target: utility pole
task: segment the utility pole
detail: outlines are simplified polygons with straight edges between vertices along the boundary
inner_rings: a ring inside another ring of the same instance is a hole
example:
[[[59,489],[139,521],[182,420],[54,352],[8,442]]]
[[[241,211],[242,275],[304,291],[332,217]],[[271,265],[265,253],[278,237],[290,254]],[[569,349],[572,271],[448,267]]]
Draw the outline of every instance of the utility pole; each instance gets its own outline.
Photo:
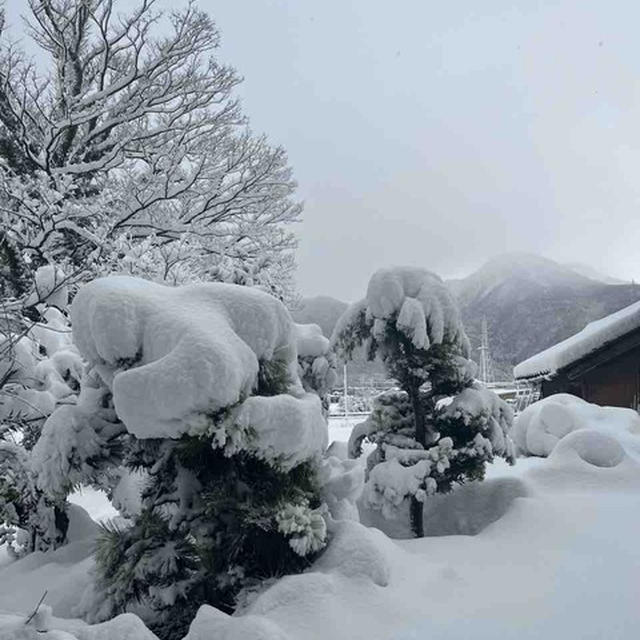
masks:
[[[347,367],[346,362],[343,367],[343,390],[344,396],[343,400],[344,410],[344,417],[346,421],[348,414],[348,396],[347,373]]]
[[[490,353],[489,349],[488,328],[486,317],[483,317],[482,324],[481,345],[478,349],[480,352],[480,380],[486,385],[493,382],[493,376]]]

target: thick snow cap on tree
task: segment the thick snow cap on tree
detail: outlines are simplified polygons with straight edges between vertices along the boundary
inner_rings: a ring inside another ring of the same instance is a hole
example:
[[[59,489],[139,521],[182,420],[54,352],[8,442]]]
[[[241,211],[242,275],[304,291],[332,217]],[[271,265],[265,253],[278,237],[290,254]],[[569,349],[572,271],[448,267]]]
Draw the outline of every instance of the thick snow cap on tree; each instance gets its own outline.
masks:
[[[328,444],[328,431],[321,409],[320,399],[314,393],[307,393],[301,399],[289,395],[265,396],[254,396],[249,398],[242,404],[235,420],[236,424],[252,430],[253,436],[247,449],[253,452],[256,456],[278,465],[285,470],[289,470],[301,462],[314,456],[325,450]]]
[[[374,319],[386,319],[398,312],[397,327],[410,337],[416,347],[426,349],[432,344],[439,344],[446,341],[459,344],[467,356],[469,352],[469,344],[454,300],[450,292],[440,277],[425,269],[413,267],[392,267],[378,270],[372,277],[369,283],[366,298],[369,312]]]
[[[329,339],[324,336],[319,325],[315,324],[295,324],[295,328],[297,344],[298,356],[303,357],[319,357],[324,355],[329,351],[330,345]]]
[[[297,395],[303,394],[297,373],[296,337],[290,314],[281,302],[267,294],[252,288],[219,283],[198,284],[173,288],[131,277],[112,276],[95,280],[82,288],[74,299],[71,310],[75,341],[82,354],[98,371],[112,391],[116,411],[131,433],[140,438],[159,437],[179,437],[188,430],[189,418],[195,414],[213,412],[234,405],[249,395],[256,383],[260,361],[279,360],[286,364],[291,380],[291,391]]]
[[[377,270],[371,278],[368,286],[366,298],[350,306],[339,320],[334,331],[332,341],[336,341],[343,332],[349,328],[364,310],[369,320],[373,320],[374,335],[383,329],[385,321],[396,314],[396,327],[410,339],[416,348],[427,349],[432,345],[447,342],[459,345],[463,355],[468,356],[470,349],[469,342],[464,330],[456,304],[446,285],[439,276],[425,269],[414,267],[391,267]]]

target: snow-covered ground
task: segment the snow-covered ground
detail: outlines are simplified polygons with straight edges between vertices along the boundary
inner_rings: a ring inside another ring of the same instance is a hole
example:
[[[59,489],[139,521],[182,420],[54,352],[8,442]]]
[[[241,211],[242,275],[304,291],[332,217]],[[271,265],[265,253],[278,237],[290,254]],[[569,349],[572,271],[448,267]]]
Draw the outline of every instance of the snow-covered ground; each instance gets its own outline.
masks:
[[[341,416],[330,416],[328,425],[329,431],[329,443],[336,441],[339,442],[347,442],[349,438],[353,426],[364,421],[367,416],[351,416],[347,417]]]
[[[260,595],[243,615],[230,618],[204,608],[188,640],[327,640],[406,640],[519,639],[571,640],[634,639],[640,626],[640,456],[633,435],[621,439],[616,433],[582,429],[563,437],[548,458],[521,458],[513,468],[500,461],[490,466],[484,484],[469,485],[439,499],[429,513],[440,519],[443,534],[418,540],[393,541],[377,531],[352,523],[338,532],[328,553],[306,574],[284,578]],[[31,610],[45,589],[50,590],[54,614],[67,616],[88,585],[90,536],[46,557],[38,553],[0,569],[0,612],[24,613]],[[109,515],[109,505],[94,491],[73,498],[97,516]],[[330,440],[346,441],[351,428],[340,419],[330,420]],[[99,637],[75,631],[70,623],[58,623],[80,637]],[[459,535],[474,528],[476,535]]]

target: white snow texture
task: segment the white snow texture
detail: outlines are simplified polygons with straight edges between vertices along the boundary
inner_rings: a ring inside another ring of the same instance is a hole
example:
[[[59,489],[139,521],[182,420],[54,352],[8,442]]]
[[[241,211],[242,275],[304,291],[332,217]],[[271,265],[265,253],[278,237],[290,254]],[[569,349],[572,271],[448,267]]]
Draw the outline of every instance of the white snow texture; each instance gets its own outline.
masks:
[[[397,328],[410,337],[416,347],[426,349],[432,344],[438,344],[445,341],[459,344],[463,349],[464,355],[469,354],[469,343],[463,327],[455,301],[441,278],[425,269],[413,267],[392,267],[378,270],[372,276],[368,286],[366,298],[367,310],[372,318],[383,320],[397,313]]]
[[[289,312],[278,300],[256,289],[220,283],[198,284],[173,288],[130,277],[114,276],[95,280],[81,289],[74,300],[71,309],[74,339],[81,352],[100,374],[112,390],[116,411],[131,432],[139,438],[162,437],[179,437],[189,429],[189,418],[198,413],[213,412],[232,406],[249,396],[256,382],[260,360],[282,360],[287,364],[293,384],[292,393],[301,394],[302,390],[297,377],[296,337]]]
[[[640,435],[640,416],[634,410],[616,407],[604,407],[589,403],[569,394],[555,394],[530,405],[516,420],[511,434],[520,453],[524,455],[549,456],[560,440],[570,433],[580,429],[586,429],[612,433],[620,437],[630,434]]]

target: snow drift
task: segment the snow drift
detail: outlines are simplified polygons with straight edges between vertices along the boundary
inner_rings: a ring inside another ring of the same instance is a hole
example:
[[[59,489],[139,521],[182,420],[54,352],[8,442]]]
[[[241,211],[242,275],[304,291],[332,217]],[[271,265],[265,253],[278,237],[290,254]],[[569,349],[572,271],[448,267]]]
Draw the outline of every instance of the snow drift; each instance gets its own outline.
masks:
[[[573,431],[586,428],[601,431],[612,432],[619,435],[630,434],[640,435],[640,415],[631,409],[612,407],[602,407],[585,401],[569,394],[556,394],[543,399],[529,406],[515,421],[512,437],[520,453],[524,455],[549,456],[560,440]]]

